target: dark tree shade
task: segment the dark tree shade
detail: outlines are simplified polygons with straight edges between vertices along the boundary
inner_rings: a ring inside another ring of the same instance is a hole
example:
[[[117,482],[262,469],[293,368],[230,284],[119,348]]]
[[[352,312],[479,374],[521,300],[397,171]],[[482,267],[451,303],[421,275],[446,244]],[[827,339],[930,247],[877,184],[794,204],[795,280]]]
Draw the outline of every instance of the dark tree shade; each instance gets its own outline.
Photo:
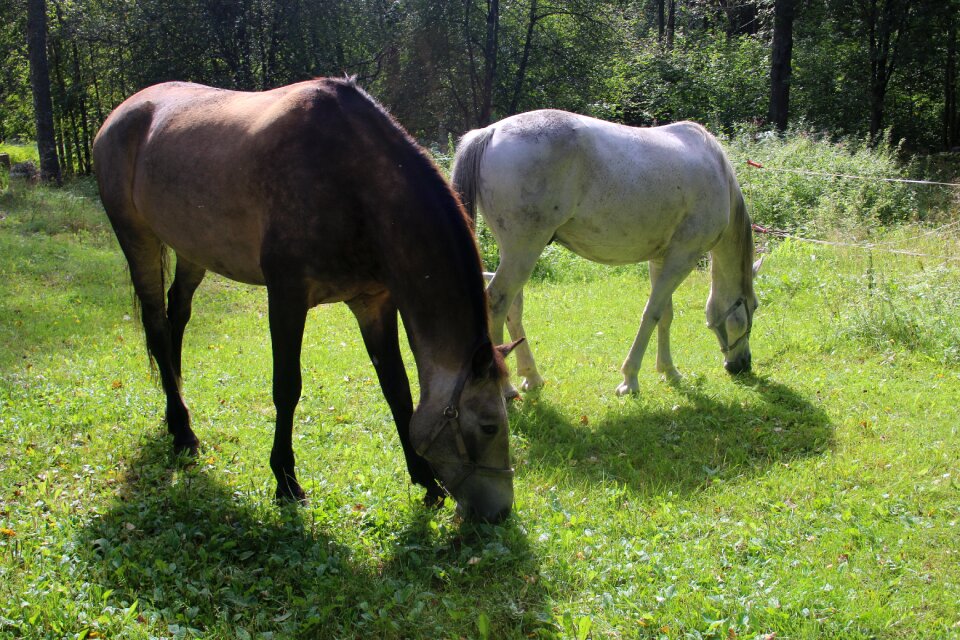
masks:
[[[50,79],[46,48],[47,35],[46,16],[46,0],[28,0],[28,11],[27,32],[30,73],[35,113],[38,150],[39,151],[41,180],[52,181],[59,185],[63,183],[56,148],[53,117],[53,107],[50,89]]]

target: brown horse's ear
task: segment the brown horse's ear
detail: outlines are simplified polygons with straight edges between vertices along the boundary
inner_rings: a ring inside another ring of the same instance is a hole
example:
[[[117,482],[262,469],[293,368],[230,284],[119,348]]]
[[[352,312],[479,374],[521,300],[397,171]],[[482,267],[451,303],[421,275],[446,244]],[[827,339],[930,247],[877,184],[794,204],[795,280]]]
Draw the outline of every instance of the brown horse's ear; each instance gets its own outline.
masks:
[[[513,342],[493,347],[488,341],[481,345],[474,354],[472,362],[472,371],[474,378],[485,378],[492,375],[499,376],[505,376],[507,371],[503,361],[506,356],[513,351],[515,347],[526,339],[522,338]]]
[[[510,343],[499,345],[496,348],[497,352],[499,353],[502,358],[506,358],[518,345],[525,341],[525,337],[523,337]]]
[[[495,361],[494,350],[490,342],[485,342],[478,347],[473,356],[473,359],[471,364],[472,372],[474,378],[484,378],[488,376],[491,368]]]

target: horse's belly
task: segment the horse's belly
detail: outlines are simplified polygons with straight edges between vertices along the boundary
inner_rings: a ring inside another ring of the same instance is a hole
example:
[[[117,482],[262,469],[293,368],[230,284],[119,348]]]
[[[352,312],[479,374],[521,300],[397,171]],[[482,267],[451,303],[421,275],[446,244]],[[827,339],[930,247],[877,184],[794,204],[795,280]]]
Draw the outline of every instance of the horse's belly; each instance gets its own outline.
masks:
[[[189,210],[171,208],[160,214],[150,216],[151,226],[161,241],[187,260],[206,269],[236,281],[262,286],[266,282],[260,265],[261,235],[259,222],[251,220],[237,220],[238,214],[217,213],[212,211],[202,215],[200,211],[194,212]]]
[[[265,279],[257,259],[236,253],[194,252],[174,248],[178,253],[191,262],[230,279],[252,285],[265,285]]]
[[[575,219],[560,227],[555,234],[554,241],[584,258],[599,263],[613,265],[630,264],[653,259],[661,255],[669,238],[659,233],[649,233],[639,234],[620,229],[615,225],[603,225],[579,221]]]

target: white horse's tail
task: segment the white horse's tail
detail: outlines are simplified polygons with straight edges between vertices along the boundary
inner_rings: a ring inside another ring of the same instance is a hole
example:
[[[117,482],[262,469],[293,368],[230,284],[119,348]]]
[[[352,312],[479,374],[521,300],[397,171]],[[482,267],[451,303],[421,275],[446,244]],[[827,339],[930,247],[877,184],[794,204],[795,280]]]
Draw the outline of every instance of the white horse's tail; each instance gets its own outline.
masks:
[[[495,130],[493,126],[487,128],[470,131],[461,138],[455,155],[451,172],[451,180],[453,188],[459,196],[467,214],[472,223],[476,221],[478,193],[480,181],[480,166],[483,154]]]

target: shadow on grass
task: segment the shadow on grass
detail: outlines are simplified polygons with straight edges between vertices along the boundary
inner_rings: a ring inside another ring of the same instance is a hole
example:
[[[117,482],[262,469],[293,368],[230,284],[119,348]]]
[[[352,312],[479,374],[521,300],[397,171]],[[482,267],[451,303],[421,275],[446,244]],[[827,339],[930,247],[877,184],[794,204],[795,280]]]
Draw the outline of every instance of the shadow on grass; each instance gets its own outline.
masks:
[[[311,496],[318,506],[278,508],[262,491],[240,491],[217,480],[214,473],[202,470],[202,461],[184,466],[171,458],[169,438],[159,434],[144,438],[138,457],[129,463],[127,475],[119,481],[116,500],[109,510],[79,532],[78,550],[85,567],[84,579],[114,591],[110,602],[139,602],[140,622],[175,636],[181,633],[249,637],[268,632],[277,637],[441,637],[476,636],[480,611],[490,623],[492,637],[526,635],[551,622],[538,576],[538,563],[516,518],[503,527],[437,525],[436,513],[419,506],[396,509],[378,519],[356,519],[339,508],[324,508],[324,495]],[[344,526],[364,529],[344,533]],[[352,549],[358,539],[363,551]]]
[[[674,386],[681,401],[669,409],[650,410],[641,401],[630,400],[600,417],[572,416],[555,408],[540,395],[531,393],[515,411],[510,427],[528,440],[528,455],[532,464],[558,467],[595,481],[616,480],[640,492],[690,492],[717,481],[760,472],[773,464],[820,453],[832,446],[834,428],[825,412],[786,386],[765,377],[748,374],[733,378],[733,383],[751,391],[754,397],[744,400],[721,400],[707,395],[694,385],[682,382]]]

